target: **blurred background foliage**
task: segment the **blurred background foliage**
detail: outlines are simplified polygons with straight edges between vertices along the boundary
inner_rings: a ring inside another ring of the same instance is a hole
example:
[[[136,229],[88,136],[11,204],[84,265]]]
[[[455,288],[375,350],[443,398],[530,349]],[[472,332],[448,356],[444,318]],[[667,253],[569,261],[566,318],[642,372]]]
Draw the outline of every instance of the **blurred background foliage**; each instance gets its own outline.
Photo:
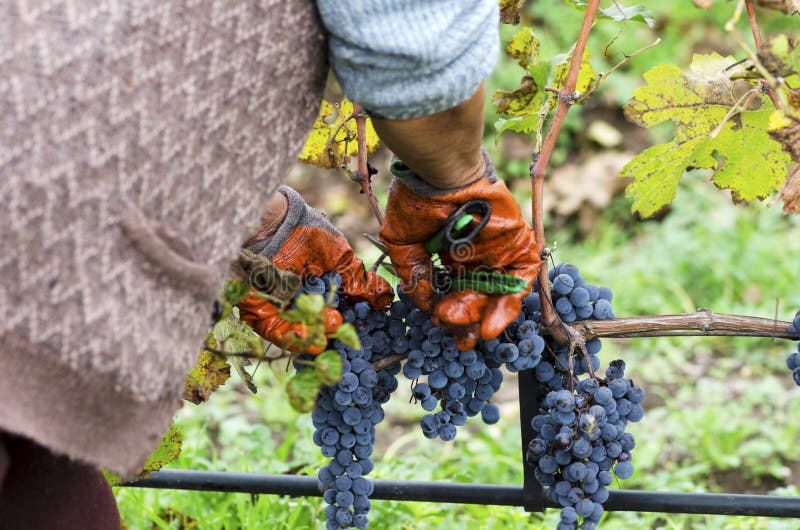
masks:
[[[744,57],[724,28],[736,2],[718,0],[710,11],[697,10],[689,0],[641,2],[655,14],[656,26],[599,20],[588,42],[595,71],[605,71],[628,55],[661,36],[661,44],[626,64],[583,106],[571,110],[549,173],[545,196],[547,239],[559,245],[554,259],[577,264],[588,281],[612,287],[617,316],[690,312],[704,306],[718,312],[789,319],[800,306],[800,218],[782,216],[779,207],[767,208],[765,204],[733,205],[726,193],[714,189],[701,171],[685,177],[673,206],[646,223],[632,216],[616,172],[633,154],[668,135],[669,129],[644,130],[625,122],[621,108],[648,69],[663,62],[687,66],[693,53],[716,52]],[[800,391],[783,363],[796,344],[778,340],[716,337],[604,340],[602,360],[626,359],[629,375],[648,390],[645,420],[630,427],[638,442],[634,453],[635,475],[622,488],[800,495],[800,421]],[[311,417],[291,411],[280,384],[288,378],[288,366],[262,364],[254,373],[260,392],[252,396],[235,376],[203,406],[186,405],[175,418],[185,437],[182,455],[168,467],[246,472],[314,474],[325,461],[311,440]],[[522,484],[516,379],[509,374],[499,396],[502,421],[491,427],[473,422],[451,443],[426,440],[419,430],[420,407],[409,404],[409,386],[401,383],[378,430],[374,478]],[[117,488],[116,493],[128,529],[324,528],[321,499]],[[521,508],[373,501],[371,529],[555,528],[558,513],[526,514]],[[365,199],[342,172],[318,170],[298,164],[287,179],[314,205],[327,212],[370,266],[379,254],[361,234],[379,230]],[[607,513],[601,527],[606,530],[641,528],[696,529],[798,529],[797,521],[765,518],[625,513]],[[532,146],[528,138],[507,133],[496,139],[494,106],[487,102],[485,147],[530,217],[530,186],[528,172]],[[542,57],[563,53],[573,44],[583,14],[559,0],[529,1],[521,23],[533,27],[542,42]],[[516,64],[502,57],[487,84],[487,93],[518,87],[522,72]],[[800,17],[759,9],[764,37],[783,32],[797,36]],[[379,169],[373,184],[382,203],[389,181],[389,153],[382,149],[369,160]],[[741,20],[739,30],[749,36],[746,20]],[[504,40],[515,28],[503,27]]]

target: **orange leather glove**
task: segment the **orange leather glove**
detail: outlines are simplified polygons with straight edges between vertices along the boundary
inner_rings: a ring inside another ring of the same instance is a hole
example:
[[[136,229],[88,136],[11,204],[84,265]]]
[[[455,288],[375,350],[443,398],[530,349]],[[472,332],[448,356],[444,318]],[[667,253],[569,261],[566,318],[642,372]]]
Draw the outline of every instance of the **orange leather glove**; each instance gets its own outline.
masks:
[[[465,270],[485,270],[508,274],[524,279],[529,288],[535,278],[541,260],[532,229],[522,217],[519,206],[503,182],[497,179],[490,161],[484,152],[487,170],[483,177],[465,186],[450,190],[433,188],[409,170],[397,172],[389,193],[385,223],[379,235],[401,280],[401,288],[421,310],[432,312],[436,325],[452,330],[459,350],[473,348],[478,338],[489,340],[498,336],[520,313],[522,299],[529,290],[510,295],[489,295],[470,290],[451,292],[439,298],[433,286],[431,257],[424,248],[424,242],[441,229],[446,219],[463,204],[476,198],[488,201],[492,211],[491,218],[469,245],[452,254],[445,252],[440,253],[444,265],[450,268],[454,276]]]
[[[280,347],[288,350],[316,355],[325,350],[327,346],[327,341],[317,344],[309,344],[309,328],[303,323],[285,321],[279,315],[280,308],[268,301],[253,295],[249,295],[238,303],[241,319],[248,324],[261,336]],[[335,332],[343,321],[341,314],[335,308],[325,307],[324,312],[324,323],[326,335]]]
[[[268,258],[280,269],[293,272],[305,278],[335,271],[342,277],[339,291],[353,301],[366,301],[375,309],[388,307],[395,296],[386,279],[364,269],[362,261],[358,259],[344,236],[320,213],[307,205],[297,192],[285,185],[277,189],[288,199],[288,209],[286,217],[273,235],[250,246],[249,250]],[[284,348],[295,351],[303,349],[308,353],[320,353],[324,348],[324,344],[308,349],[304,342],[309,332],[304,324],[283,321],[278,314],[279,308],[267,300],[250,295],[238,304],[241,319],[249,324],[264,338]],[[326,308],[325,323],[329,332],[333,331],[343,322],[340,313],[332,308]]]

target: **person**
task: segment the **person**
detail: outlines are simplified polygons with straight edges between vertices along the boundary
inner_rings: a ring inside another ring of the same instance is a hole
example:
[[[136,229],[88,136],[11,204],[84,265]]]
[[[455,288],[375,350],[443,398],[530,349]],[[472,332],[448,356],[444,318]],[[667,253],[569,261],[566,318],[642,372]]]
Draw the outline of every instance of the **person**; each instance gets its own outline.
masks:
[[[497,333],[519,312],[518,299],[467,292],[434,301],[425,277],[431,262],[421,251],[421,239],[463,201],[480,197],[492,203],[494,213],[465,266],[480,264],[503,268],[531,282],[539,261],[531,230],[481,150],[483,80],[496,61],[498,12],[495,0],[432,2],[425,0],[336,2],[332,0],[192,2],[144,0],[132,3],[76,0],[42,4],[7,3],[0,6],[0,117],[0,187],[3,254],[0,258],[0,333],[3,364],[0,381],[0,528],[118,528],[120,518],[99,468],[131,478],[149,456],[180,405],[179,396],[208,324],[209,308],[241,243],[250,235],[288,269],[307,266],[310,240],[302,237],[306,225],[329,239],[337,233],[326,225],[297,223],[315,217],[306,204],[268,195],[299,148],[316,114],[329,60],[345,94],[369,110],[381,138],[411,170],[392,184],[382,235],[404,286],[420,307],[434,310],[441,324],[456,329],[462,346]],[[352,251],[345,241],[337,240],[331,260]],[[375,305],[385,304],[389,294],[362,291]],[[260,230],[253,223],[267,201],[271,207]]]

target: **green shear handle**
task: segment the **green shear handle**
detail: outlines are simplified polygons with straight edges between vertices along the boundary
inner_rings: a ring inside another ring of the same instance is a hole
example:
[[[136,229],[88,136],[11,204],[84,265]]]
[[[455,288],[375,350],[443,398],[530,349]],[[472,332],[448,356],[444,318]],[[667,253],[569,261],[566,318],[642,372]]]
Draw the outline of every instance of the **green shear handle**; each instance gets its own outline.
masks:
[[[471,200],[461,206],[446,219],[443,228],[425,242],[425,249],[430,255],[439,254],[444,251],[452,254],[465,245],[469,245],[491,218],[491,207],[487,201],[481,200]],[[441,287],[440,292],[469,289],[479,292],[492,295],[502,295],[523,292],[527,287],[527,282],[523,279],[507,274],[495,272],[476,270],[466,271],[456,277],[450,277],[446,270],[440,267],[435,267],[435,285]],[[468,227],[477,221],[476,225],[467,232]]]

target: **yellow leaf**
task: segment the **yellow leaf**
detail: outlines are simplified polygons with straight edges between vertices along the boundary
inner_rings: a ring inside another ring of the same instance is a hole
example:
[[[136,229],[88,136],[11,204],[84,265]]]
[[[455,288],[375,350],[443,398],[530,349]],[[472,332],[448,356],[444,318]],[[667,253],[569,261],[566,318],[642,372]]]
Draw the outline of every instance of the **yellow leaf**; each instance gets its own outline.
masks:
[[[530,64],[536,63],[540,47],[540,42],[531,28],[524,28],[513,35],[506,49],[506,54],[510,57],[516,59],[521,66],[525,68]]]
[[[532,77],[526,75],[523,79],[520,87],[512,92],[501,90],[496,91],[492,99],[493,103],[497,106],[497,112],[514,116],[525,116],[537,113],[542,103],[542,93]]]
[[[225,383],[230,376],[230,368],[225,357],[205,349],[199,354],[196,366],[188,373],[185,383],[183,399],[198,404],[207,401],[212,393],[220,386]],[[207,338],[208,347],[218,350],[218,343],[210,332]]]
[[[789,160],[788,154],[781,152],[781,145],[769,137],[768,128],[776,119],[768,108],[768,100],[762,95],[761,105],[755,110],[741,109],[731,117],[727,115],[736,103],[735,88],[737,82],[730,78],[738,72],[730,68],[735,62],[734,58],[711,55],[695,55],[689,70],[685,72],[675,65],[659,65],[645,73],[646,85],[635,90],[634,96],[625,107],[625,115],[631,121],[644,127],[650,127],[669,121],[675,126],[675,137],[672,141],[651,147],[637,156],[622,169],[619,175],[634,178],[626,190],[626,195],[633,199],[632,209],[646,218],[673,200],[681,177],[686,170],[700,168],[712,170],[712,183],[721,188],[730,189],[735,201],[762,199],[778,187],[785,178]]]
[[[582,57],[577,80],[575,91],[581,94],[585,93],[596,79],[597,76],[590,62],[590,53],[588,48],[586,48]],[[564,88],[569,70],[569,66],[573,51],[568,54],[562,55],[554,58],[552,62],[556,67],[554,85],[557,88]]]
[[[777,110],[772,113],[769,118],[768,125],[768,130],[772,132],[785,128],[792,124],[791,120],[789,120],[783,111]]]
[[[345,98],[335,105],[323,99],[318,117],[298,157],[301,161],[324,168],[337,168],[348,162],[351,156],[357,156],[358,142],[355,120],[353,114],[353,103]],[[373,153],[379,144],[379,139],[371,121],[368,117],[366,123],[366,136],[368,153]]]
[[[182,433],[176,425],[172,424],[160,442],[156,449],[145,464],[139,476],[143,478],[148,476],[151,473],[160,469],[165,465],[179,457],[182,445],[183,437]]]
[[[151,473],[160,469],[167,464],[179,457],[182,449],[183,435],[179,428],[173,423],[164,435],[156,448],[136,476],[137,479],[145,478]],[[122,481],[121,477],[107,470],[103,470],[103,473],[110,486],[118,486]]]

